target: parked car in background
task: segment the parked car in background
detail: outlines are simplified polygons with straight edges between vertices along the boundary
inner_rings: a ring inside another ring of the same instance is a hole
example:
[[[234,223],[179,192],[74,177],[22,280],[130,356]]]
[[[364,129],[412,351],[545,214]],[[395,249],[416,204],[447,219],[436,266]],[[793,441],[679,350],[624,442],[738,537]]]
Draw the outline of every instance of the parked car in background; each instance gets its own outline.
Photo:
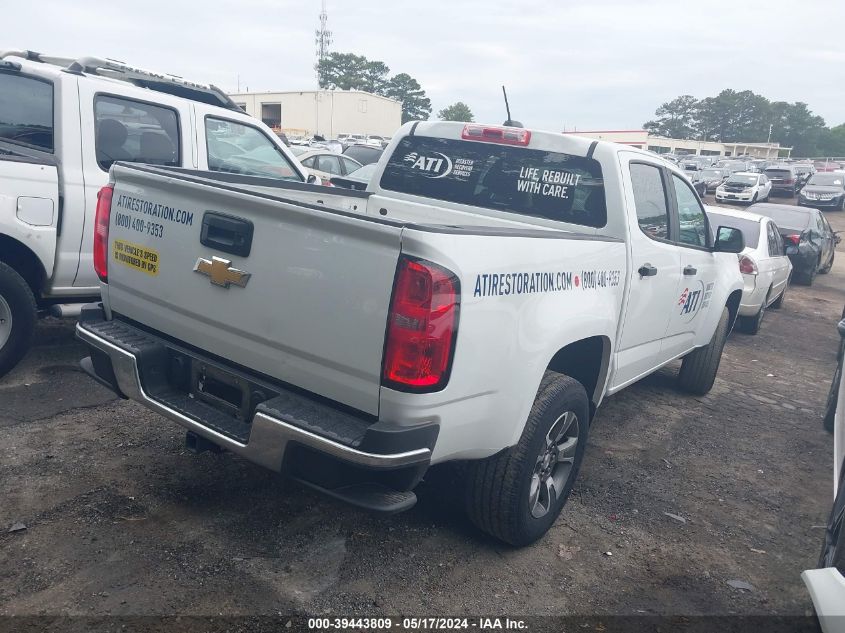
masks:
[[[717,202],[744,202],[753,203],[769,199],[772,185],[765,174],[759,174],[748,172],[737,172],[731,174],[723,183],[716,188],[715,197]]]
[[[830,172],[834,171],[841,170],[845,167],[842,163],[835,161],[823,160],[825,161],[815,161],[814,166],[817,172]]]
[[[715,192],[716,188],[726,180],[730,174],[730,172],[723,168],[709,167],[699,171],[699,179],[704,182],[707,193]]]
[[[845,174],[838,172],[820,172],[812,175],[806,184],[800,191],[797,202],[799,206],[826,207],[845,211]]]
[[[786,247],[786,252],[793,265],[793,280],[806,285],[812,285],[817,273],[826,274],[833,265],[835,254],[835,246],[841,239],[832,229],[823,214],[816,208],[800,208],[782,204],[756,204],[750,207],[748,211],[772,218],[777,225]]]
[[[740,230],[744,236],[745,248],[738,256],[738,265],[744,281],[743,292],[738,314],[738,325],[745,333],[756,334],[759,330],[767,307],[778,309],[782,306],[793,266],[785,252],[785,247],[777,226],[771,218],[750,212],[715,206],[706,207],[711,226],[728,226]]]
[[[825,428],[833,434],[833,503],[825,531],[817,569],[804,571],[801,576],[811,596],[823,633],[841,633],[845,627],[845,373],[842,366],[845,361],[845,311],[838,327],[840,342],[837,366],[831,388],[833,408],[832,415],[825,418]]]
[[[384,150],[383,148],[379,148],[363,144],[356,144],[348,146],[342,154],[357,161],[362,165],[365,165],[378,162]]]
[[[359,169],[344,176],[333,177],[328,183],[333,186],[361,191],[365,191],[373,175],[376,171],[377,163],[372,163],[361,167]]]
[[[305,167],[312,173],[319,177],[325,182],[336,176],[342,176],[360,169],[361,163],[347,156],[337,154],[326,149],[320,149],[306,148],[306,151],[299,153],[297,157],[301,164]]]
[[[773,166],[769,166],[764,173],[768,177],[772,184],[772,193],[785,194],[790,197],[794,197],[800,188],[800,182],[797,174],[794,168],[790,165],[784,164]]]
[[[363,142],[364,144],[379,148],[384,148],[386,145],[384,137],[377,135],[367,135]]]
[[[731,173],[742,172],[747,170],[749,166],[747,162],[743,161],[727,159],[721,159],[714,165],[717,167],[727,169]]]

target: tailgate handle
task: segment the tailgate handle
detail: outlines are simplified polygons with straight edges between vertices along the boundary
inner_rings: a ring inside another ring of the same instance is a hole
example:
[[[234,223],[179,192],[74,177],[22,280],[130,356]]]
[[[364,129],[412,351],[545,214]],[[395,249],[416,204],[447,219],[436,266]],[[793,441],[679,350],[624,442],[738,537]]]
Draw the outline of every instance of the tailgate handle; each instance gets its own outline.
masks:
[[[217,212],[207,211],[203,217],[200,243],[223,252],[243,257],[249,256],[251,249],[254,228],[252,222],[241,218]]]

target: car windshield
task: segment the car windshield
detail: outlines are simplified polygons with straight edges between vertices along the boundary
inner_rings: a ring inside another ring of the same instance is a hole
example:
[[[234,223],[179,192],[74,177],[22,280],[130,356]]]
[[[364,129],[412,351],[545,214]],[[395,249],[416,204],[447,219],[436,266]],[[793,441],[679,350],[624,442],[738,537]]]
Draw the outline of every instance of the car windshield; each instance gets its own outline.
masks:
[[[801,232],[808,227],[812,216],[809,210],[807,210],[780,204],[761,204],[751,206],[748,211],[772,218],[781,230],[797,231]]]
[[[730,215],[712,212],[708,211],[711,229],[715,232],[717,228],[723,226],[738,229],[743,233],[745,245],[755,249],[759,241],[760,229],[760,221],[737,217]]]
[[[809,185],[828,186],[837,186],[842,187],[844,182],[843,175],[831,173],[817,173],[812,176],[808,182]]]
[[[757,183],[757,176],[743,176],[733,175],[727,180],[726,184],[743,185],[753,185]]]

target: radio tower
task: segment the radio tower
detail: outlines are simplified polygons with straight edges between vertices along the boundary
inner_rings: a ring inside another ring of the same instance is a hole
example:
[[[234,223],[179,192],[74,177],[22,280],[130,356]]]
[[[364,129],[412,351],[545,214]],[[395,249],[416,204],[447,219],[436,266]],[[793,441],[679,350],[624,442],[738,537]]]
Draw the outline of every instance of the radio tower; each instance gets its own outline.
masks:
[[[320,21],[320,28],[315,31],[315,39],[317,58],[317,64],[316,66],[318,83],[320,79],[319,64],[328,54],[328,49],[332,42],[332,32],[327,29],[327,19],[326,0],[322,0],[322,10],[319,17]]]

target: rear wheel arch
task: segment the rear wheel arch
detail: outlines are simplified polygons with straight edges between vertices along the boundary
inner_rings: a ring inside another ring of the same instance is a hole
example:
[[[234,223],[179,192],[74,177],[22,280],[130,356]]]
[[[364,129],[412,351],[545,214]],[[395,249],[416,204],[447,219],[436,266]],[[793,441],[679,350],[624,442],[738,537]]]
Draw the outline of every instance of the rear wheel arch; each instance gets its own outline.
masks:
[[[609,338],[605,336],[592,336],[568,344],[556,352],[549,362],[546,370],[569,376],[581,383],[588,395],[592,416],[601,398],[610,363],[611,343]]]
[[[46,270],[36,254],[25,245],[16,239],[0,233],[0,260],[16,271],[26,282],[36,299],[40,296],[46,280]]]
[[[731,328],[736,320],[742,295],[742,290],[734,290],[729,296],[726,302],[726,306],[729,311],[729,322]]]

